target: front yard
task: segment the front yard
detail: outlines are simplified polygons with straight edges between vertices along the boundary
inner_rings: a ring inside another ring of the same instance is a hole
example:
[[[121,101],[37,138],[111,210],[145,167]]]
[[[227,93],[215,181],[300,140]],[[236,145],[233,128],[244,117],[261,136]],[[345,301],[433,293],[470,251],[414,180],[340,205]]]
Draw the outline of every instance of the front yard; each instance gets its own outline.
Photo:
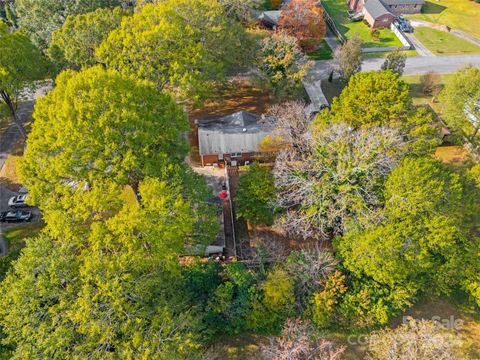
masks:
[[[409,17],[444,25],[446,25],[452,28],[464,31],[480,39],[480,28],[479,24],[480,20],[480,4],[470,0],[442,0],[438,1],[428,0],[422,10],[422,14],[412,15]]]
[[[364,48],[373,47],[400,47],[403,45],[400,41],[393,33],[390,29],[380,29],[378,39],[372,38],[370,27],[361,21],[359,22],[352,22],[348,17],[346,4],[344,0],[323,0],[322,4],[334,21],[340,32],[348,38],[356,34],[358,34],[362,40]]]
[[[476,53],[480,53],[480,47],[477,46],[470,42],[460,38],[450,33],[427,27],[419,27],[415,29],[415,35],[418,39],[426,47],[436,55],[468,54]]]

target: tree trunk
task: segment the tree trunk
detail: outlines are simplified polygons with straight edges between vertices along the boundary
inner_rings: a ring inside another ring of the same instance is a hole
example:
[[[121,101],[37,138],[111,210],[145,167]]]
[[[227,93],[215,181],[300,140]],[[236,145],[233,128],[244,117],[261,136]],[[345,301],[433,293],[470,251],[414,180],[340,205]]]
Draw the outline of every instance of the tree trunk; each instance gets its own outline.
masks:
[[[24,128],[19,119],[14,105],[9,94],[2,90],[0,90],[0,95],[2,99],[8,107],[11,113],[14,124],[18,129],[19,130],[24,141],[26,141],[27,136],[25,128]]]

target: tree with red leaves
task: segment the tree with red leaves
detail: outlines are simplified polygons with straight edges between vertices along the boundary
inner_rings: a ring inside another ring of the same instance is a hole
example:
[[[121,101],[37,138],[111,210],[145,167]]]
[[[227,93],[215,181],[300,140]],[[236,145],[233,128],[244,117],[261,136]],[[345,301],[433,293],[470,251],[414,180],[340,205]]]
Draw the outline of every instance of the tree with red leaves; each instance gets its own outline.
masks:
[[[292,0],[282,8],[282,13],[278,23],[278,28],[297,38],[301,46],[305,50],[313,50],[320,44],[324,37],[326,32],[326,24],[324,18],[324,11],[319,5],[317,0]]]

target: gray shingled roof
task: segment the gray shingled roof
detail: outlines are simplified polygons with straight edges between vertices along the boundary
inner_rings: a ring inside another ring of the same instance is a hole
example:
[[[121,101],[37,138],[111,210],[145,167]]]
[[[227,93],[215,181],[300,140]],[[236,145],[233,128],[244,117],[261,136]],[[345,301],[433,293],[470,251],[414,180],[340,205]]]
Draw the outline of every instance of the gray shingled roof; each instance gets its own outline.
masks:
[[[425,4],[425,0],[382,0],[382,1],[384,4],[389,6],[394,5],[423,5]]]
[[[364,7],[367,12],[375,19],[376,19],[381,16],[386,14],[390,14],[390,13],[382,3],[380,0],[367,0],[367,1]]]
[[[259,20],[264,20],[272,24],[273,25],[277,25],[281,15],[281,10],[274,10],[270,11],[262,11],[258,17]]]
[[[201,120],[197,121],[198,125],[199,155],[207,155],[257,151],[259,143],[271,132],[271,126],[261,122],[260,116],[250,113],[242,111],[221,118]]]

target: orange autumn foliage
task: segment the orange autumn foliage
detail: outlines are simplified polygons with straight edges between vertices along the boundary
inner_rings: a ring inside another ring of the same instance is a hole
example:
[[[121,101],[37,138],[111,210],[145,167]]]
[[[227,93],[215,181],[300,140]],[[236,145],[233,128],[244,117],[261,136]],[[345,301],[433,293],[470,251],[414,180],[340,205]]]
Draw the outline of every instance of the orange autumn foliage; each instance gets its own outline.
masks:
[[[324,18],[324,11],[318,4],[317,0],[291,0],[291,2],[282,8],[282,13],[278,25],[279,30],[283,30],[288,34],[297,38],[301,47],[305,50],[310,50],[314,49],[320,44],[324,37],[326,32],[326,24]]]

